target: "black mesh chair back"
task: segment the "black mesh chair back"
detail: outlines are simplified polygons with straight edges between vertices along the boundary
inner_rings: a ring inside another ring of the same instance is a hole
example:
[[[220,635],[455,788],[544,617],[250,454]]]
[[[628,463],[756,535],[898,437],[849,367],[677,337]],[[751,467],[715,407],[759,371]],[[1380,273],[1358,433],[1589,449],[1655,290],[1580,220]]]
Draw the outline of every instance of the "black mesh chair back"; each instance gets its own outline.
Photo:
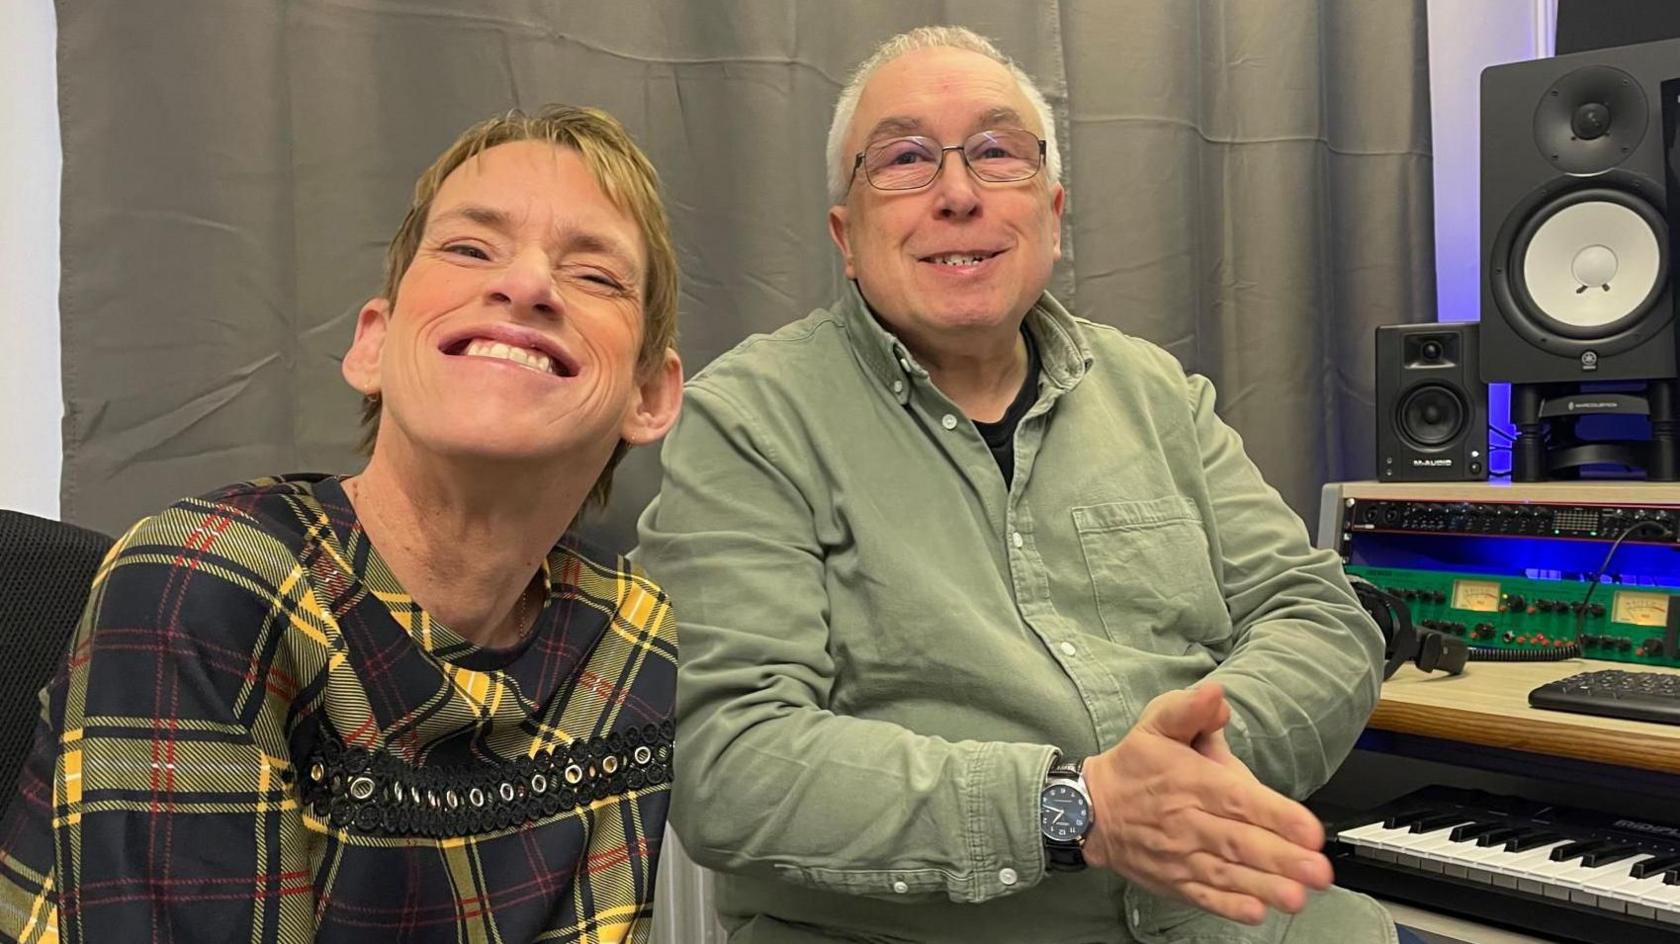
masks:
[[[64,658],[68,641],[89,596],[91,582],[113,539],[94,531],[14,511],[0,510],[0,672],[0,788],[10,797],[31,744],[39,710],[38,693]]]

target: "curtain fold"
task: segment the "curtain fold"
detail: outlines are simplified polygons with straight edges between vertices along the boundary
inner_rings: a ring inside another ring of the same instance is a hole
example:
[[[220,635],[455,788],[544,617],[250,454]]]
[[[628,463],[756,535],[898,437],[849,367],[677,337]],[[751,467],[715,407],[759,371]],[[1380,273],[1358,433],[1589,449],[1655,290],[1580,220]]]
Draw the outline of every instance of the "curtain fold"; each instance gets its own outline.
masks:
[[[923,23],[959,22],[993,38],[1038,80],[1057,113],[1069,199],[1062,261],[1051,288],[1078,313],[1160,343],[1220,386],[1222,409],[1268,477],[1311,523],[1320,482],[1372,474],[1372,326],[1434,319],[1428,88],[1423,0],[1066,0],[1060,3],[800,0],[559,2],[541,0],[182,0],[168,5],[58,0],[60,102],[64,156],[61,307],[66,411],[63,504],[66,519],[113,532],[178,497],[246,477],[284,471],[356,469],[357,399],[337,375],[359,305],[378,289],[383,248],[400,221],[415,176],[465,125],[499,111],[556,101],[603,106],[626,123],[661,171],[684,274],[680,347],[690,374],[751,332],[770,330],[834,296],[841,275],[825,227],[823,147],[833,102],[850,69],[886,36]],[[634,518],[658,484],[656,453],[639,449],[622,466],[612,506],[588,519],[594,537],[620,549],[633,543]]]

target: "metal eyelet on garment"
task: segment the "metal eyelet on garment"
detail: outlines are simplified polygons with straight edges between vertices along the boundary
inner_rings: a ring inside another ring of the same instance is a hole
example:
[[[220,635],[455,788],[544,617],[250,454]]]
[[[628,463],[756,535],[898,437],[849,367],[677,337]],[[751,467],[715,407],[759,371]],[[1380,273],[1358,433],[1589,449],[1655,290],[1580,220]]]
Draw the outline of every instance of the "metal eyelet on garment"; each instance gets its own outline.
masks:
[[[308,775],[297,783],[303,805],[335,828],[380,835],[429,837],[439,839],[513,828],[636,790],[658,786],[669,781],[672,725],[650,724],[545,749],[506,763],[463,766],[413,765],[391,751],[345,747],[329,737],[310,753],[301,768]]]

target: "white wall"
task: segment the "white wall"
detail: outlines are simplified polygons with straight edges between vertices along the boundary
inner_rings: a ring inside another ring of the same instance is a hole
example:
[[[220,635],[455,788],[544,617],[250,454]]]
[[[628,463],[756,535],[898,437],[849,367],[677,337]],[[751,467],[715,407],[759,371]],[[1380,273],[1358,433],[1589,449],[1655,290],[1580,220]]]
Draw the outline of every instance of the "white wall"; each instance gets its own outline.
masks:
[[[56,518],[59,510],[62,404],[58,307],[60,156],[56,86],[56,22],[52,0],[13,0],[0,33],[0,147],[0,507]]]
[[[1480,292],[1479,113],[1480,73],[1486,66],[1553,55],[1555,42],[1556,0],[1428,0],[1430,78],[1438,316],[1441,321],[1479,321]],[[1509,431],[1509,384],[1494,384],[1489,389],[1489,424]],[[1490,452],[1489,469],[1495,476],[1509,474],[1509,451]]]
[[[1556,0],[1429,0],[1427,5],[1434,176],[1438,312],[1441,321],[1477,320],[1480,301],[1479,276],[1479,91],[1481,70],[1490,65],[1552,55],[1554,42]]]

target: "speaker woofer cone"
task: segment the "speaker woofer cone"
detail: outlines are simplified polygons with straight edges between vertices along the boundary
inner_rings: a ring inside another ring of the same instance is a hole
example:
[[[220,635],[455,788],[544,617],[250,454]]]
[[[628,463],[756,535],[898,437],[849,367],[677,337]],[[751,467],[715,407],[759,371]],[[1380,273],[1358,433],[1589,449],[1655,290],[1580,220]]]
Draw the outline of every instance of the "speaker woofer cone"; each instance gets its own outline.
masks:
[[[1657,305],[1668,287],[1669,252],[1668,227],[1662,208],[1652,197],[1653,186],[1642,177],[1623,171],[1610,171],[1595,179],[1596,186],[1562,189],[1556,182],[1537,189],[1513,207],[1492,246],[1488,284],[1499,315],[1516,333],[1535,346],[1568,357],[1591,350],[1602,356],[1634,348],[1673,319],[1675,313]],[[1556,228],[1566,227],[1570,219],[1558,220],[1559,215],[1577,206],[1596,211],[1583,218],[1589,222],[1613,221],[1607,232],[1575,234],[1571,248],[1551,264],[1559,277],[1544,281],[1537,299],[1525,276],[1534,254],[1536,236],[1542,237],[1541,253],[1558,253],[1557,246],[1571,241],[1550,238],[1566,230],[1546,231],[1549,221]],[[1610,268],[1618,281],[1612,283],[1614,298],[1604,300],[1616,317],[1593,316],[1588,309],[1595,301],[1578,310],[1570,303],[1575,289],[1604,292],[1575,278],[1581,271],[1595,268],[1584,255],[1604,242],[1620,243]],[[1545,310],[1548,301],[1561,317],[1554,317]]]
[[[1667,285],[1667,225],[1660,211],[1633,194],[1603,187],[1573,192],[1542,205],[1524,222],[1512,244],[1509,266],[1517,299],[1526,313],[1557,334],[1585,341],[1616,334],[1649,313]]]
[[[1469,406],[1458,391],[1443,385],[1431,383],[1419,386],[1407,392],[1396,407],[1395,428],[1413,447],[1421,451],[1439,450],[1456,440],[1464,431]]]

